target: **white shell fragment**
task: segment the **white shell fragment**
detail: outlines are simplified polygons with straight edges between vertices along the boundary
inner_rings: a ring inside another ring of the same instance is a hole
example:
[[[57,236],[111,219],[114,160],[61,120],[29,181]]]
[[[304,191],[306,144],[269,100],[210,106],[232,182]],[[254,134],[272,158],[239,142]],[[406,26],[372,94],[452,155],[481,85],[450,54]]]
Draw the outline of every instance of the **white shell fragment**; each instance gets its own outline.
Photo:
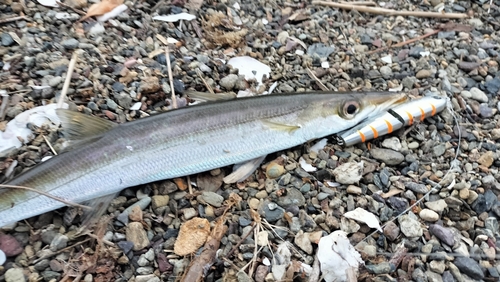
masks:
[[[0,266],[4,264],[6,261],[6,257],[5,253],[1,250],[0,251]]]
[[[117,16],[128,9],[128,8],[125,4],[121,4],[109,12],[97,17],[97,20],[100,22],[105,22]]]
[[[350,243],[346,233],[343,231],[335,231],[329,235],[321,238],[318,244],[318,248],[317,257],[320,263],[320,267],[325,281],[330,282],[336,281],[337,282],[347,281],[347,271],[353,270],[357,273],[360,264],[364,264],[360,255]]]
[[[156,16],[152,18],[155,20],[157,20],[169,22],[176,22],[180,20],[185,20],[190,21],[197,18],[196,17],[196,16],[186,13],[180,13],[178,14],[168,15]]]
[[[381,59],[384,63],[388,64],[392,64],[392,57],[389,55],[382,57]]]
[[[422,51],[424,52],[420,52],[420,54],[422,57],[426,57],[430,56],[430,52],[428,51]]]
[[[58,5],[56,0],[36,0],[42,5],[48,7],[59,7],[59,5]]]
[[[317,168],[313,166],[312,165],[307,163],[304,158],[300,157],[299,162],[300,165],[302,169],[303,169],[307,172],[313,172],[317,170]]]
[[[348,162],[341,165],[334,169],[332,173],[335,177],[336,182],[338,182],[342,184],[354,184],[359,182],[362,176],[363,168],[363,162],[361,161],[360,163],[352,162]]]
[[[129,108],[131,109],[129,110],[135,110],[133,111],[138,110],[141,108],[142,104],[141,102],[137,102]]]
[[[70,19],[71,17],[71,15],[69,13],[65,12],[58,12],[60,13],[56,13],[55,18],[58,19]]]
[[[271,71],[270,67],[266,65],[255,59],[248,56],[242,56],[240,57],[236,57],[232,58],[228,61],[228,65],[230,65],[239,70],[239,75],[244,75],[246,80],[255,79],[259,84],[262,84],[262,80],[264,75],[269,76]]]
[[[317,142],[312,146],[311,146],[309,150],[312,152],[318,153],[321,150],[327,145],[327,138],[323,138]]]
[[[371,228],[376,228],[378,231],[383,232],[380,226],[379,222],[377,218],[374,214],[363,209],[358,207],[355,210],[344,213],[344,217],[364,223],[370,227]]]
[[[19,139],[20,137],[27,142],[32,134],[31,130],[27,126],[28,122],[39,127],[46,123],[56,128],[60,125],[60,121],[55,112],[58,104],[48,104],[50,105],[41,106],[25,111],[18,115],[12,120],[8,122],[5,131],[0,132],[0,152],[13,147],[19,148],[23,145]]]

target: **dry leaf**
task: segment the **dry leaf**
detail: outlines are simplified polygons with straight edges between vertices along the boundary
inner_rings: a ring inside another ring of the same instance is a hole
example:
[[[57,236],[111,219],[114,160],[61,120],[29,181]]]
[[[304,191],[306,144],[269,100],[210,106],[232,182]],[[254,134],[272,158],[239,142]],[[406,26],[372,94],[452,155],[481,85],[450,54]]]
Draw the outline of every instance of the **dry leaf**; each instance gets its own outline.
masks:
[[[111,11],[118,6],[122,4],[123,4],[123,0],[104,0],[101,2],[93,5],[89,7],[85,16],[84,16],[79,20],[82,21],[93,16],[99,16],[107,13]]]
[[[190,254],[196,252],[200,247],[204,245],[210,233],[210,224],[207,219],[199,218],[194,218],[184,223],[181,227],[179,234],[176,241],[174,245],[174,250],[175,254],[182,256]]]

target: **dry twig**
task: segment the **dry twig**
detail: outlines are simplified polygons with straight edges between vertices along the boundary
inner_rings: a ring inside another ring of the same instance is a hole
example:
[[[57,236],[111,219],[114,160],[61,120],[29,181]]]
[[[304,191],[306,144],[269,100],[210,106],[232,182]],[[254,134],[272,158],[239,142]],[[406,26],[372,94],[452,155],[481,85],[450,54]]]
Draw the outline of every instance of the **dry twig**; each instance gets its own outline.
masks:
[[[440,18],[447,18],[460,19],[470,17],[466,14],[460,13],[443,13],[437,12],[415,11],[398,11],[390,9],[381,8],[375,7],[371,7],[349,4],[338,3],[323,1],[312,1],[312,4],[327,6],[338,8],[346,10],[353,10],[361,12],[376,14],[380,15],[395,16],[412,16],[417,17]]]
[[[339,3],[351,5],[355,5],[372,6],[376,6],[378,5],[374,2],[370,1],[365,1],[351,2],[343,1],[339,1]]]
[[[49,142],[48,138],[44,135],[42,135],[42,136],[49,147],[53,153],[54,155],[58,155],[57,153],[50,142]]]
[[[165,52],[166,54],[166,58],[168,70],[168,75],[170,84],[171,92],[172,106],[175,110],[177,107],[177,103],[174,88],[172,71],[171,66],[169,49],[168,45]]]
[[[0,90],[0,96],[2,96],[2,103],[0,107],[0,120],[4,120],[5,118],[7,106],[9,102],[9,96],[8,96],[6,91],[4,90]]]
[[[78,51],[74,51],[70,62],[68,68],[65,81],[57,104],[57,108],[62,108],[70,85],[72,74],[74,70],[76,62],[78,55]]]
[[[310,68],[306,68],[306,70],[308,74],[317,84],[323,91],[329,91],[329,89],[318,79],[314,73]]]
[[[193,260],[190,265],[187,271],[181,281],[186,282],[201,282],[206,272],[213,264],[215,260],[216,253],[220,245],[222,237],[223,237],[227,230],[227,226],[224,224],[225,218],[224,214],[216,223],[207,241],[204,246],[202,253]]]
[[[214,92],[212,88],[206,81],[203,77],[203,74],[199,68],[197,68],[196,71],[197,74],[200,78],[209,92],[212,94],[214,94]]]
[[[63,203],[69,206],[78,207],[86,210],[91,209],[90,207],[68,201],[61,198],[42,191],[32,188],[29,187],[12,185],[0,184],[0,187],[12,189],[18,189],[25,190],[37,193],[52,199]]]
[[[442,30],[438,29],[418,37],[402,42],[390,46],[386,46],[367,52],[368,55],[380,52],[386,50],[390,48],[394,48],[401,47],[405,45],[413,43],[425,38],[429,37],[438,33]]]
[[[26,17],[24,16],[19,16],[15,17],[7,18],[0,19],[0,24],[5,23],[6,23],[19,20],[26,20]]]

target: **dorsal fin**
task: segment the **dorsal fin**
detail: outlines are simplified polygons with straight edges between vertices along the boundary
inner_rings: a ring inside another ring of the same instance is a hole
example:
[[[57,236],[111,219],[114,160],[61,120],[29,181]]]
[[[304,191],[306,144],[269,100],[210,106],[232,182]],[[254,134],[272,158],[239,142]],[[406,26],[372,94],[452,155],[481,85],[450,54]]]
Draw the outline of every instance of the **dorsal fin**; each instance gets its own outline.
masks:
[[[57,109],[56,112],[61,121],[65,137],[71,140],[78,140],[91,139],[100,135],[106,132],[112,128],[118,125],[118,124],[111,122],[111,121],[77,112],[64,109]]]
[[[232,93],[222,93],[214,94],[210,93],[187,90],[184,93],[189,96],[189,98],[199,101],[214,101],[229,100],[234,99],[236,98],[236,94]]]

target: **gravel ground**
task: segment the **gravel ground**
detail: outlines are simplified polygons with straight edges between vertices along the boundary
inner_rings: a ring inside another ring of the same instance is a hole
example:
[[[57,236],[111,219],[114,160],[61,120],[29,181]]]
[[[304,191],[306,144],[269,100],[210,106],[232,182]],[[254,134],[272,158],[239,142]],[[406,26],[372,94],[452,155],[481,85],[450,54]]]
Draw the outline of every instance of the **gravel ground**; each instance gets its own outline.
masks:
[[[359,267],[358,281],[499,281],[500,217],[499,101],[500,1],[412,1],[394,0],[378,3],[378,7],[414,11],[466,13],[468,18],[454,20],[405,16],[384,16],[326,7],[299,0],[251,1],[127,1],[128,10],[101,25],[93,18],[78,21],[92,3],[85,0],[66,0],[63,8],[46,7],[34,1],[0,0],[0,90],[5,90],[10,99],[0,118],[0,130],[5,130],[6,123],[20,113],[36,106],[55,102],[61,93],[72,54],[80,50],[68,93],[71,108],[121,123],[172,109],[172,103],[163,38],[178,39],[170,56],[173,74],[173,87],[180,103],[190,102],[183,93],[187,90],[243,93],[248,89],[259,94],[275,86],[274,92],[320,90],[322,86],[334,91],[354,91],[400,89],[415,97],[429,94],[448,95],[459,126],[449,110],[404,130],[371,142],[346,148],[329,143],[315,154],[304,146],[270,155],[258,170],[244,182],[234,185],[223,184],[222,179],[232,168],[223,168],[189,177],[196,185],[190,194],[187,178],[163,181],[125,190],[111,202],[104,220],[80,237],[74,235],[81,222],[77,209],[65,208],[4,228],[0,235],[0,250],[8,257],[0,268],[0,281],[175,281],[185,274],[194,256],[184,254],[196,252],[229,204],[216,261],[203,281],[276,281],[283,239],[289,242],[292,263],[285,265],[284,281],[320,281],[306,269],[315,265],[318,239],[337,230],[345,231],[351,244],[358,250],[365,265]],[[18,149],[0,153],[0,182],[34,165],[52,153],[43,136],[60,149],[59,131],[43,127],[34,129],[34,138]],[[250,56],[270,67],[272,73],[260,83],[247,79],[224,62],[239,56]],[[361,208],[373,214],[383,227],[383,234],[360,220],[347,219],[343,214]],[[340,179],[337,172],[342,166],[363,163],[362,179],[354,184]],[[196,20],[171,23],[152,19],[158,15],[178,14],[187,11],[196,16]],[[299,163],[300,156],[318,169],[307,173]],[[309,77],[308,68],[317,77],[317,81]],[[406,212],[419,198],[423,200]],[[244,268],[253,258],[254,264]]]

